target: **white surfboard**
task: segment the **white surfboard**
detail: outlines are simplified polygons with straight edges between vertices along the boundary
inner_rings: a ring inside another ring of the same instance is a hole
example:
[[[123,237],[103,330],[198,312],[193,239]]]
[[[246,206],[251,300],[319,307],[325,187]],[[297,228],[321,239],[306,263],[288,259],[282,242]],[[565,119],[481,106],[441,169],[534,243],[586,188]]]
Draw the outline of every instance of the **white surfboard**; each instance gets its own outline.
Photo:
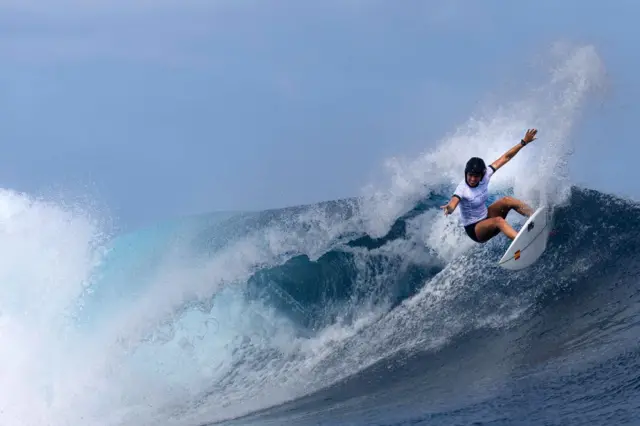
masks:
[[[503,268],[511,270],[519,270],[527,267],[534,263],[542,254],[546,248],[547,242],[552,225],[551,209],[546,206],[542,206],[535,211],[526,221],[505,253],[498,263]]]

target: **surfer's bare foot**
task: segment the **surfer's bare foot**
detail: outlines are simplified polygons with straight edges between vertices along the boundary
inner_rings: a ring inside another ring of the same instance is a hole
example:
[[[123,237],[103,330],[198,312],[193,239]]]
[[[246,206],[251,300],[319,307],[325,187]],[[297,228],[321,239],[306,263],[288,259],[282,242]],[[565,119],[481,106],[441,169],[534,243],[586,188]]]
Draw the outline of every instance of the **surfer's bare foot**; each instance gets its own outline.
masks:
[[[520,210],[518,209],[516,209],[516,211],[524,216],[529,217],[534,213],[534,210],[526,204],[522,203],[522,207],[523,206]]]

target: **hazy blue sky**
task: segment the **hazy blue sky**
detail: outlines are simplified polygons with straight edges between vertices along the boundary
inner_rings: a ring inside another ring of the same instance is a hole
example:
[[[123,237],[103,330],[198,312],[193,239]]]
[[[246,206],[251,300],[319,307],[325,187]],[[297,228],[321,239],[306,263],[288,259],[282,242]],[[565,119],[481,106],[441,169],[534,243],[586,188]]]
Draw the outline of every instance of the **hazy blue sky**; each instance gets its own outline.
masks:
[[[546,51],[555,40],[594,44],[607,69],[610,91],[601,104],[589,109],[581,131],[574,134],[576,150],[570,165],[576,183],[635,197],[640,195],[635,179],[640,150],[636,133],[639,55],[637,21],[640,5],[633,1],[539,1],[531,2],[487,1],[274,1],[162,0],[156,1],[0,0],[0,186],[36,194],[57,190],[74,194],[87,194],[105,204],[124,226],[137,226],[176,215],[215,210],[260,209],[358,195],[361,187],[377,174],[385,157],[421,152],[466,119],[477,102],[504,84],[526,83],[528,58]]]

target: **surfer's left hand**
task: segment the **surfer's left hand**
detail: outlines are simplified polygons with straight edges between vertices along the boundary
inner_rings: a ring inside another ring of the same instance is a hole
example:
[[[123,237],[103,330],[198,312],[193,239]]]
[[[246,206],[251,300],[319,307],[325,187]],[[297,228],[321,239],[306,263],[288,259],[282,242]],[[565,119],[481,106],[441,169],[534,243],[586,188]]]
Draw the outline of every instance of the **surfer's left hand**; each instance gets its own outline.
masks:
[[[536,139],[535,135],[537,134],[537,129],[528,129],[528,130],[522,140],[527,144],[531,142]]]

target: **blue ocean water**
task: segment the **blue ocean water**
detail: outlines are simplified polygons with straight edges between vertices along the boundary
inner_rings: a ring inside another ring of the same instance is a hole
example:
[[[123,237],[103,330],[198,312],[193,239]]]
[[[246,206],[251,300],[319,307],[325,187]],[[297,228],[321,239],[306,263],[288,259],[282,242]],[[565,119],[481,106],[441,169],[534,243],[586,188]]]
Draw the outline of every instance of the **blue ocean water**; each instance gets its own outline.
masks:
[[[443,255],[421,231],[444,220],[439,208],[446,196],[433,194],[419,202],[378,237],[359,232],[354,199],[265,212],[209,215],[161,225],[114,239],[93,267],[92,278],[72,294],[63,314],[50,316],[47,323],[25,320],[13,343],[24,352],[1,351],[0,356],[15,369],[17,392],[26,397],[37,391],[42,397],[30,413],[4,403],[7,411],[30,419],[25,424],[58,416],[89,424],[269,425],[535,424],[635,424],[640,401],[639,337],[640,289],[640,206],[596,191],[573,187],[567,201],[554,209],[555,228],[547,250],[536,265],[519,272],[506,271],[495,265],[508,242],[499,237],[484,245],[468,244],[459,227],[447,228],[441,239],[456,233],[458,249]],[[19,359],[35,341],[44,358]],[[10,337],[12,317],[4,311],[3,339]],[[40,333],[30,341],[31,329]],[[517,223],[517,212],[508,217]]]
[[[555,232],[543,257],[531,268],[515,273],[498,270],[493,264],[499,257],[499,248],[480,248],[466,259],[475,258],[474,267],[457,276],[447,265],[422,265],[392,261],[371,252],[368,261],[370,270],[393,271],[393,281],[386,281],[377,303],[384,299],[389,311],[378,320],[396,325],[385,337],[385,355],[322,389],[238,419],[214,424],[355,424],[360,425],[449,424],[637,424],[640,405],[639,296],[640,263],[635,256],[640,248],[640,210],[635,206],[593,191],[574,188],[568,205],[555,211]],[[345,250],[334,248],[313,262],[304,258],[264,272],[264,276],[315,314],[328,301],[359,299],[355,284],[360,273]],[[415,294],[426,291],[430,281],[455,280],[459,290],[439,300],[438,310],[424,302],[424,310],[402,306]],[[388,235],[377,241],[365,237],[345,242],[344,247],[363,246],[368,251],[404,238],[405,220],[400,219]],[[360,331],[360,343],[378,339],[377,326]],[[432,337],[448,333],[448,340],[433,346]],[[452,334],[445,332],[450,321],[460,324]],[[347,347],[340,347],[342,357],[352,355]],[[516,316],[509,318],[510,310],[521,308]],[[289,313],[284,302],[278,309]],[[313,325],[324,315],[316,314]],[[417,343],[402,347],[407,340]]]

